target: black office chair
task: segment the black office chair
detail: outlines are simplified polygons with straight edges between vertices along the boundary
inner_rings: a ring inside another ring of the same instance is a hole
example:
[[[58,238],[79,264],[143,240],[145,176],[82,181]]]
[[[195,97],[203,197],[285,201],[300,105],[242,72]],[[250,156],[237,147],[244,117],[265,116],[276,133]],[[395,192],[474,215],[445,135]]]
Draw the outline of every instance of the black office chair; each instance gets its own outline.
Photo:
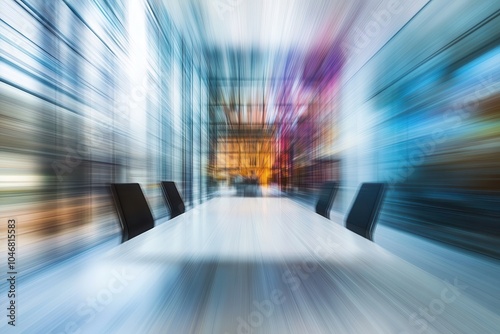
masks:
[[[316,213],[317,213],[329,219],[330,217],[330,213],[338,188],[338,183],[333,181],[328,181],[323,184],[321,188],[319,197],[316,206]]]
[[[116,209],[118,214],[122,229],[122,242],[129,240],[154,227],[154,219],[140,186],[138,183],[130,183],[126,184],[111,184],[111,189]]]
[[[381,205],[383,201],[385,190],[385,183],[363,183],[360,188],[349,213],[346,222],[346,228],[370,240],[373,240],[373,232],[375,224],[377,220]]]
[[[174,182],[170,181],[161,181],[161,185],[164,197],[170,209],[171,219],[185,212],[185,206],[183,201],[180,195]]]

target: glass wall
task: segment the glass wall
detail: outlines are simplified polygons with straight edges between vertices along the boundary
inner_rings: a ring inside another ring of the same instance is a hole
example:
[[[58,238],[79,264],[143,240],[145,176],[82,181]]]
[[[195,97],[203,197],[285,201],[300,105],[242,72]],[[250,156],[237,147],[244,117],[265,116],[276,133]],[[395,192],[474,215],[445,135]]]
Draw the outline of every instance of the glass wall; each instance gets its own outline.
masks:
[[[390,188],[380,222],[407,231],[476,251],[500,257],[498,248],[500,213],[496,204],[500,197],[499,139],[500,101],[500,20],[498,16],[499,5],[471,3],[466,1],[448,2],[432,2],[416,16],[363,67],[354,76],[344,78],[341,125],[343,189],[340,208],[343,212],[347,211],[357,188],[362,181],[386,181]]]
[[[1,204],[2,216],[17,217],[20,249],[26,262],[40,264],[79,252],[94,245],[107,241],[118,244],[120,231],[118,220],[110,197],[109,182],[140,182],[154,216],[161,224],[169,215],[158,184],[162,180],[172,180],[176,182],[188,208],[204,201],[208,196],[207,178],[208,128],[206,74],[200,52],[182,38],[160,3],[153,1],[20,1],[8,0],[3,2],[0,11],[1,52],[0,88]],[[0,235],[6,236],[3,224]]]

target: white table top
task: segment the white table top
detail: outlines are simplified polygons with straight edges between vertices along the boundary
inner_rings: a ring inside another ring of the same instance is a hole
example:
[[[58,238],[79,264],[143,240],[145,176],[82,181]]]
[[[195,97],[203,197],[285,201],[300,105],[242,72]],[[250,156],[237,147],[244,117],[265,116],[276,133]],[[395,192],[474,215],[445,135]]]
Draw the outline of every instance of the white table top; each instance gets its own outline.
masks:
[[[238,333],[395,333],[499,333],[500,317],[459,293],[465,288],[459,281],[444,282],[393,255],[382,248],[286,198],[215,198],[89,261],[44,277],[35,283],[20,288],[17,332],[56,333]],[[23,300],[22,294],[30,296],[30,300]]]

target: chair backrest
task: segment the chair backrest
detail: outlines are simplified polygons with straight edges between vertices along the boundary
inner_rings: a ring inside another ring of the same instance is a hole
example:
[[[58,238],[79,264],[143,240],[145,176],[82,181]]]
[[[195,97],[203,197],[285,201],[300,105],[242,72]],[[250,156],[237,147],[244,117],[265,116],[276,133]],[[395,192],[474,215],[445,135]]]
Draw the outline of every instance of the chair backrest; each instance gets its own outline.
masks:
[[[385,183],[363,183],[360,188],[349,213],[346,222],[346,228],[370,240],[373,240],[373,231],[383,199],[385,191]]]
[[[333,181],[328,181],[323,184],[321,188],[318,200],[316,206],[316,213],[317,213],[329,219],[330,217],[330,213],[338,188],[338,183]]]
[[[173,218],[185,212],[185,206],[183,201],[180,195],[174,182],[170,181],[161,181],[161,185],[164,197],[170,209],[170,214],[171,214],[170,218]]]
[[[124,184],[111,184],[111,188],[116,209],[119,217],[123,232],[122,237],[122,242],[129,240],[154,227],[154,219],[140,186],[137,182]]]

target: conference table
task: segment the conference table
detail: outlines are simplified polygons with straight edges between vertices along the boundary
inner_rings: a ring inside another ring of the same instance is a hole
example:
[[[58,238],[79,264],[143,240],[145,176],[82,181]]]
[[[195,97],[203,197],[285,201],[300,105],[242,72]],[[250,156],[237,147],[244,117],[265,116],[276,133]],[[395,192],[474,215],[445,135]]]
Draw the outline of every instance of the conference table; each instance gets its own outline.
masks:
[[[32,285],[20,288],[23,294],[36,295],[20,312],[17,331],[39,333],[241,333],[395,333],[499,333],[500,316],[474,302],[463,293],[468,288],[458,280],[442,281],[383,249],[375,243],[358,236],[336,222],[327,219],[287,198],[272,197],[262,198],[220,197],[210,200],[92,259],[50,275]]]

